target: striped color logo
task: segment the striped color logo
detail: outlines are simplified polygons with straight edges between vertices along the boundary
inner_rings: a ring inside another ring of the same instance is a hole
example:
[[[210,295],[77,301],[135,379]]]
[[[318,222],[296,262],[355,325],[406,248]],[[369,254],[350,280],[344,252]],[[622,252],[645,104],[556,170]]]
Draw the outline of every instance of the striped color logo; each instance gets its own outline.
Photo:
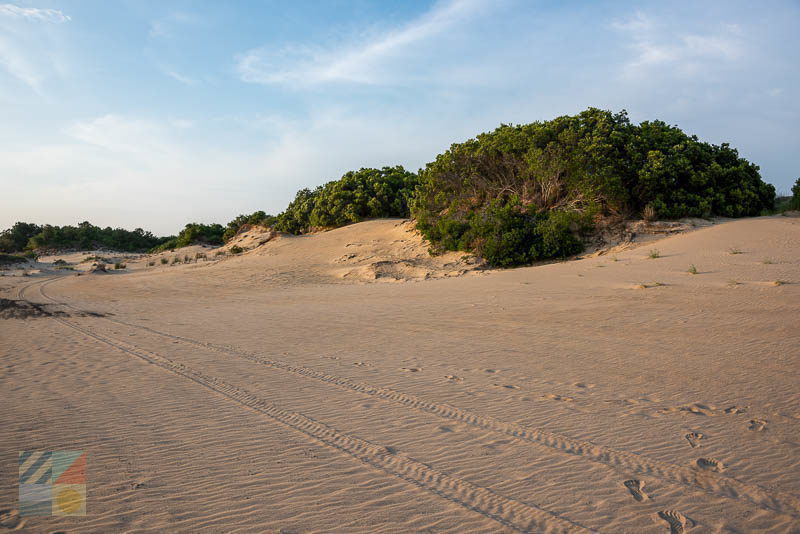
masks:
[[[86,514],[86,454],[82,451],[24,451],[19,453],[19,489],[20,515],[35,516],[53,515],[66,516],[81,516]]]
[[[19,480],[20,484],[50,484],[52,476],[52,452],[46,452],[24,451],[19,453]]]

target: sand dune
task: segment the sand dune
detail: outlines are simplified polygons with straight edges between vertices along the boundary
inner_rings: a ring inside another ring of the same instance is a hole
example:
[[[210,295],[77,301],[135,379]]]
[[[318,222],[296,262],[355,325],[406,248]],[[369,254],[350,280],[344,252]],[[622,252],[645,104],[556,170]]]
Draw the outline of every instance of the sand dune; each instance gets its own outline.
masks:
[[[220,256],[205,248],[209,260],[171,266],[149,258],[128,258],[128,269],[101,276],[53,270],[42,264],[37,275],[0,277],[1,297],[14,300],[1,315],[3,455],[0,526],[31,532],[690,532],[800,532],[800,218],[772,217],[725,222],[682,233],[631,241],[612,251],[566,262],[503,271],[487,270],[472,258],[456,253],[433,257],[406,221],[372,221],[306,237],[265,236],[256,229],[236,239],[245,253]],[[17,517],[17,450],[88,450],[87,517]]]

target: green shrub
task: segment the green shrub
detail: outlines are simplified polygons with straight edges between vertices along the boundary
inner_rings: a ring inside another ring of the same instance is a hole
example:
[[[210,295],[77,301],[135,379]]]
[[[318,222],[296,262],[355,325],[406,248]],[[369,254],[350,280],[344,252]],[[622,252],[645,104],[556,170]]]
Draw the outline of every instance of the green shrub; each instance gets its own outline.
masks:
[[[233,254],[241,254],[245,250],[237,245],[235,245],[230,248],[230,252]]]
[[[430,240],[435,250],[474,250],[495,265],[513,265],[549,257],[561,257],[581,249],[576,234],[591,227],[592,218],[599,215],[644,216],[648,218],[721,215],[733,217],[757,214],[774,206],[774,188],[761,180],[757,167],[743,159],[729,145],[710,145],[660,121],[631,124],[625,111],[617,114],[592,108],[577,115],[519,126],[505,125],[460,144],[455,144],[420,171],[418,188],[410,208],[421,233]],[[308,192],[301,198],[307,203]]]
[[[330,182],[313,190],[301,189],[285,211],[277,216],[274,227],[278,230],[295,234],[307,232],[316,228],[334,228],[371,218],[390,217],[409,217],[409,204],[418,183],[417,176],[400,166],[379,169],[364,168],[346,173],[340,180]]]
[[[188,223],[177,237],[171,238],[160,245],[150,250],[151,253],[156,253],[168,250],[172,250],[194,244],[204,244],[219,245],[223,244],[223,235],[225,228],[219,224],[212,224]]]
[[[125,263],[117,262],[114,265],[115,270],[125,269],[127,267]]]
[[[792,193],[793,193],[790,204],[790,208],[793,210],[800,210],[800,178],[798,178],[792,188]]]
[[[160,262],[163,266],[164,265],[169,263],[169,261],[166,257],[162,257],[160,260]]]
[[[5,265],[19,263],[27,262],[27,258],[22,256],[0,253],[0,265]]]

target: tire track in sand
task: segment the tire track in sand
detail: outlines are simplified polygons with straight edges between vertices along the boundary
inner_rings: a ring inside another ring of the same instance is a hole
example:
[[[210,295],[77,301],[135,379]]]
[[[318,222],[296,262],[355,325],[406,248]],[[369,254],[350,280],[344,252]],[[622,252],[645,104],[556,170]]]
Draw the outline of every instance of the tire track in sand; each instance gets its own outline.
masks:
[[[263,358],[258,355],[230,347],[200,341],[159,331],[149,327],[103,316],[105,320],[199,347],[243,358],[259,364],[291,373],[345,389],[396,403],[452,421],[495,432],[540,445],[612,467],[626,473],[635,472],[704,491],[714,495],[732,499],[743,498],[766,510],[800,517],[800,499],[790,494],[774,494],[759,486],[745,483],[731,477],[663,462],[632,453],[615,449],[536,428],[501,421],[497,419],[447,405],[424,400],[412,395],[387,388],[355,382],[345,378],[277,360]],[[60,303],[44,292],[44,287],[57,279],[43,281],[38,290],[44,298],[54,303],[78,309],[70,304]]]
[[[184,377],[237,403],[262,414],[284,425],[372,466],[470,510],[478,513],[518,532],[571,533],[589,533],[588,529],[541,508],[508,498],[490,490],[438,471],[412,459],[394,454],[389,448],[340,432],[334,428],[296,412],[288,411],[253,394],[215,377],[203,373],[153,352],[144,350],[128,343],[99,334],[63,318],[51,317],[55,321],[88,337],[177,375]]]

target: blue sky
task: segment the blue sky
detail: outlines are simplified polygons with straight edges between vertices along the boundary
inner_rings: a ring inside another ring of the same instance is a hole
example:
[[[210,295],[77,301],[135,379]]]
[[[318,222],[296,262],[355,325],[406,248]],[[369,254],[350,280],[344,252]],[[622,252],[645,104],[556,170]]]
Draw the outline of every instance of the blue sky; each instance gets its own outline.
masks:
[[[85,220],[104,226],[142,227],[160,234],[175,233],[188,221],[225,223],[241,212],[282,210],[299,188],[317,186],[355,168],[401,164],[415,171],[451,145],[504,123],[525,123],[578,112],[590,106],[614,110],[627,109],[634,121],[659,118],[713,143],[729,142],[762,168],[762,176],[784,193],[800,174],[800,4],[796,2],[543,2],[516,0],[254,2],[35,0],[0,4],[0,181],[0,229],[19,221],[70,225]]]

